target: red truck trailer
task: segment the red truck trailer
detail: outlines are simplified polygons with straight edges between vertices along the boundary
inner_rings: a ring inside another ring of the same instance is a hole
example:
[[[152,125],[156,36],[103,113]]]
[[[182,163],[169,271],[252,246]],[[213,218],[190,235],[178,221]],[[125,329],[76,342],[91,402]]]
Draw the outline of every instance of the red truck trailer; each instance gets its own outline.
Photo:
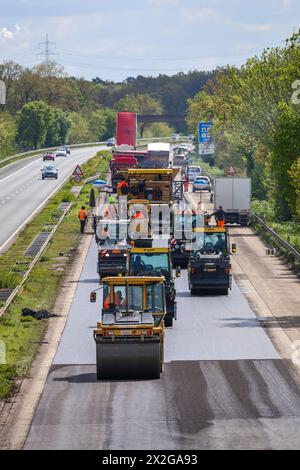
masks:
[[[118,147],[124,145],[126,145],[135,150],[136,144],[137,122],[136,113],[125,111],[127,112],[118,112],[117,115],[116,138],[116,146]]]

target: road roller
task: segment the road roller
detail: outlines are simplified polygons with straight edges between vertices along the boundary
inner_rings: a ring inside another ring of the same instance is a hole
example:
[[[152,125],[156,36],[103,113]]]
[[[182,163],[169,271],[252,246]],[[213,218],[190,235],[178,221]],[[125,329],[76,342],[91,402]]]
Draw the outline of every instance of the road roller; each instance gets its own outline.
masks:
[[[96,356],[97,380],[136,379],[159,379],[163,369],[164,355],[164,318],[166,313],[165,298],[165,277],[118,277],[107,277],[102,279],[103,289],[103,301],[101,319],[94,331],[94,338],[96,345]],[[91,302],[96,302],[96,291],[92,291],[91,296]]]

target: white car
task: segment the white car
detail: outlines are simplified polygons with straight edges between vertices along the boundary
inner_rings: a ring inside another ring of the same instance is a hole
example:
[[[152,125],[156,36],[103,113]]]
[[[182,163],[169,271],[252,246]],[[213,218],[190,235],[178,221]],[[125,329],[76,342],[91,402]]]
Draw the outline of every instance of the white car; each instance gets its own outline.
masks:
[[[63,147],[59,147],[56,151],[56,157],[63,156],[63,157],[67,157],[67,152],[65,148]]]
[[[209,177],[205,176],[201,176],[196,178],[193,183],[193,192],[200,191],[205,191],[205,190],[211,193],[212,189],[211,183]]]
[[[194,182],[196,178],[202,175],[202,170],[200,166],[190,166],[188,170],[188,178],[189,182]]]
[[[171,137],[172,140],[178,141],[180,137],[179,134],[174,133]]]
[[[178,149],[181,150],[181,149],[187,151],[189,150],[188,144],[182,143],[180,145],[179,143]]]

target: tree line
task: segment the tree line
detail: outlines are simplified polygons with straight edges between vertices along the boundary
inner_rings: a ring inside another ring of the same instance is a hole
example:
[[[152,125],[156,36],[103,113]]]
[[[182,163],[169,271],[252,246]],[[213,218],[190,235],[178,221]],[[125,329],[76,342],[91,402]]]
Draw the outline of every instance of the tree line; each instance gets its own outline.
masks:
[[[300,80],[300,31],[285,42],[283,47],[269,48],[260,55],[250,59],[240,68],[229,66],[219,70],[203,89],[194,98],[189,99],[188,122],[192,129],[196,129],[198,120],[213,120],[214,126],[213,134],[216,142],[216,161],[218,166],[225,168],[231,163],[236,166],[241,174],[252,176],[254,196],[258,199],[267,200],[272,211],[277,220],[285,220],[300,219]]]
[[[159,114],[163,112],[170,114],[181,114],[186,112],[188,100],[211,79],[214,73],[193,71],[172,76],[161,75],[157,77],[130,77],[119,83],[101,80],[98,76],[92,80],[67,76],[63,68],[54,62],[47,65],[41,64],[31,69],[25,68],[16,63],[10,61],[0,64],[0,80],[5,81],[7,92],[6,105],[0,108],[0,159],[18,150],[25,150],[48,146],[55,146],[61,143],[78,143],[90,141],[102,141],[115,135],[115,112],[127,109],[142,114]],[[156,123],[146,125],[144,137],[169,136],[173,130],[168,124]],[[177,130],[186,131],[185,127]]]

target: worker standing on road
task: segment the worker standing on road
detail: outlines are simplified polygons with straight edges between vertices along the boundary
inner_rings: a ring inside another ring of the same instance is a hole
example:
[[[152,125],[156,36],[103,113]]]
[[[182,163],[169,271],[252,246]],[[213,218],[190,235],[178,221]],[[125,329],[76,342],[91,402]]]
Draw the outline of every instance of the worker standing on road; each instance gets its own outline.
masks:
[[[110,194],[109,197],[109,204],[114,204],[115,202],[115,196],[112,194]]]
[[[86,224],[87,216],[87,212],[84,205],[83,205],[79,211],[78,216],[80,223],[80,230],[83,235],[84,233],[85,226]]]
[[[188,192],[189,186],[189,181],[186,175],[184,182],[184,191],[187,192]]]
[[[121,183],[121,193],[122,195],[126,195],[128,194],[129,186],[128,184],[124,179]]]
[[[219,206],[219,209],[214,213],[210,217],[215,216],[216,221],[217,223],[217,227],[220,228],[224,228],[225,224],[225,213],[222,206]]]

